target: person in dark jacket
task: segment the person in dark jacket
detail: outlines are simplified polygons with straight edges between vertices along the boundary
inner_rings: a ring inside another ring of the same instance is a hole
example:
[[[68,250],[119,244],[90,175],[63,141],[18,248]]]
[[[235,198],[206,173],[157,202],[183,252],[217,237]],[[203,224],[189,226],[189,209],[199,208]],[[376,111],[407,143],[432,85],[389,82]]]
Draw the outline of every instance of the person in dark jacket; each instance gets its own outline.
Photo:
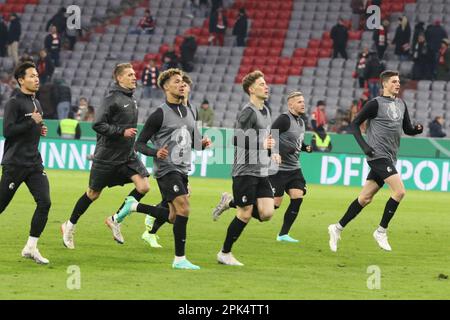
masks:
[[[54,71],[54,66],[52,61],[48,55],[45,49],[41,49],[39,53],[39,59],[37,62],[37,68],[39,76],[40,82],[42,84],[44,84],[51,79],[52,76]]]
[[[441,26],[441,20],[436,20],[433,24],[428,26],[425,32],[426,41],[428,45],[428,47],[430,54],[433,58],[431,62],[431,71],[434,79],[438,65],[439,53],[441,46],[442,40],[448,38],[446,30]]]
[[[209,26],[209,30],[212,35],[211,41],[213,45],[217,45],[222,46],[224,45],[224,38],[226,30],[228,26],[228,21],[223,8],[219,7],[216,11],[212,11],[210,17]]]
[[[366,64],[369,56],[369,49],[368,47],[364,47],[362,52],[360,53],[359,53],[355,70],[356,76],[358,79],[360,89],[365,87],[365,83],[367,79],[365,77]]]
[[[59,34],[58,35],[56,26],[51,26],[50,28],[50,32],[46,37],[44,41],[45,48],[53,62],[56,67],[60,67],[60,58],[61,42],[61,38]]]
[[[0,57],[5,57],[7,53],[8,37],[8,28],[3,18],[4,17],[0,15]]]
[[[81,216],[100,195],[104,188],[127,184],[133,182],[136,188],[128,195],[140,200],[149,190],[148,172],[134,150],[135,139],[137,131],[138,111],[138,105],[134,93],[136,86],[136,77],[133,67],[129,62],[116,65],[113,72],[115,83],[110,92],[104,99],[92,127],[97,133],[97,142],[90,174],[88,190],[78,200],[74,208],[70,219],[62,224],[61,228],[63,232],[63,244],[70,249],[74,249],[74,236],[75,226]],[[105,222],[112,232],[114,240],[123,245],[124,240],[120,230],[120,221],[115,220],[115,216],[107,218]]]
[[[380,87],[380,75],[385,69],[384,64],[379,60],[376,52],[370,52],[368,60],[366,65],[365,76],[368,82],[368,86],[370,95],[369,99],[373,99],[379,95]]]
[[[438,59],[438,64],[436,72],[436,80],[441,81],[450,81],[450,51],[449,46],[450,42],[449,39],[443,39],[441,45],[441,49],[439,50]]]
[[[41,102],[42,107],[43,111],[43,117],[46,119],[57,119],[57,104],[55,94],[54,85],[52,82],[48,82],[42,85],[36,95],[36,96]]]
[[[180,47],[181,59],[181,64],[183,71],[190,72],[192,72],[194,67],[194,58],[197,48],[197,42],[195,36],[190,35],[186,35]]]
[[[444,119],[443,116],[437,116],[429,125],[429,131],[430,137],[434,137],[441,138],[446,137],[446,133],[443,130]]]
[[[170,45],[170,46],[167,52],[165,52],[162,58],[163,64],[163,71],[172,68],[177,68],[179,63],[179,58],[177,54],[173,45]]]
[[[55,15],[47,22],[46,26],[46,30],[49,30],[49,27],[54,26],[57,28],[57,33],[62,37],[64,37],[66,31],[67,25],[66,8],[62,7],[61,7]]]
[[[11,13],[10,18],[10,22],[8,30],[8,54],[13,60],[15,65],[17,65],[19,61],[19,58],[18,49],[21,33],[21,24],[19,19],[16,13]]]
[[[413,59],[414,63],[412,73],[412,80],[422,80],[426,79],[431,80],[432,75],[431,72],[431,62],[433,58],[430,54],[427,44],[425,40],[425,36],[423,33],[418,35],[417,41],[413,49]]]
[[[394,38],[392,42],[395,46],[395,54],[400,57],[398,58],[402,61],[408,60],[410,55],[410,51],[411,29],[407,17],[403,16],[404,17],[399,17],[399,25],[396,30]]]
[[[378,56],[380,60],[383,60],[384,56],[384,54],[388,45],[387,34],[387,29],[389,25],[389,21],[388,20],[384,20],[382,25],[381,25],[379,29],[375,29],[373,32],[373,39],[377,52]]]
[[[160,73],[158,68],[157,67],[154,59],[152,59],[144,69],[141,76],[141,81],[143,88],[144,98],[151,98],[153,93],[157,90],[157,81],[159,74]]]
[[[239,47],[244,47],[245,45],[245,38],[247,37],[248,27],[248,18],[246,13],[245,8],[240,8],[238,17],[234,25],[232,33],[236,38],[236,45]]]
[[[344,59],[348,58],[347,54],[346,49],[348,38],[348,31],[347,27],[346,27],[343,19],[339,19],[338,23],[331,29],[331,32],[330,36],[333,41],[333,59],[338,57],[339,53]]]
[[[65,83],[64,79],[55,79],[54,83],[54,87],[55,93],[54,95],[57,106],[58,119],[63,119],[68,118],[68,115],[70,111],[71,99],[72,101],[71,91],[70,87]]]
[[[42,163],[42,158],[38,148],[41,135],[46,137],[47,129],[43,122],[42,111],[39,101],[35,99],[35,95],[39,88],[39,79],[35,64],[26,61],[15,69],[14,76],[20,87],[20,91],[6,103],[3,122],[4,150],[2,161],[2,174],[0,182],[0,214],[6,209],[22,183],[26,184],[36,203],[36,208],[31,222],[31,226],[27,243],[22,251],[22,257],[31,259],[40,264],[48,264],[49,260],[41,255],[37,247],[38,241],[46,225],[51,204],[50,197],[49,182]]]
[[[425,23],[420,21],[415,25],[414,29],[412,41],[412,46],[413,50],[418,41],[419,35],[424,34],[425,34],[425,26],[424,28]]]

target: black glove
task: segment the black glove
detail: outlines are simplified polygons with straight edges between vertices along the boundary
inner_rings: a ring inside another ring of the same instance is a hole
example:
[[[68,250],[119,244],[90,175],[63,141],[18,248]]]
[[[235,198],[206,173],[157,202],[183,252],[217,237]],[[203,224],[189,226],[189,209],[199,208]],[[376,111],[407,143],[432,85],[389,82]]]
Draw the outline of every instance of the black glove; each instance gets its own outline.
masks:
[[[421,134],[423,131],[423,126],[420,124],[418,124],[414,126],[415,130],[417,134]]]

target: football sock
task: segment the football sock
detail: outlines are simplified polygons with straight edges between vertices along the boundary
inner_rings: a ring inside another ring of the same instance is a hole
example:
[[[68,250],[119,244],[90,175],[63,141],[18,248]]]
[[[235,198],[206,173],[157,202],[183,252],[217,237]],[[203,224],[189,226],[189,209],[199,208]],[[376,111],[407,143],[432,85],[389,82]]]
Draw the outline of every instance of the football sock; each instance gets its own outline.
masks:
[[[360,213],[363,208],[359,203],[358,198],[352,202],[348,208],[346,213],[345,214],[339,222],[340,226],[343,228]]]
[[[146,194],[141,194],[136,188],[132,190],[128,196],[132,196],[133,197],[139,202],[145,195]],[[117,215],[119,212],[123,207],[125,203],[125,201],[124,201],[116,212]]]
[[[180,257],[184,256],[185,255],[186,233],[188,218],[188,217],[177,215],[174,223],[173,230],[175,246],[175,256]]]
[[[303,200],[302,198],[297,198],[299,199],[291,199],[290,203],[285,213],[284,218],[283,224],[281,230],[279,234],[280,236],[288,234],[291,227],[296,219],[298,215],[301,204]]]
[[[382,218],[380,224],[380,226],[386,229],[388,228],[388,225],[390,221],[393,217],[398,207],[399,203],[400,202],[398,202],[392,198],[389,198],[389,199],[386,204]]]
[[[144,213],[162,221],[167,222],[169,217],[169,209],[166,209],[166,208],[149,205],[139,203],[138,205],[137,203],[136,211],[142,213]]]
[[[222,251],[223,253],[227,253],[231,252],[231,249],[234,243],[239,237],[246,226],[247,224],[239,219],[238,217],[235,217],[230,224],[228,228],[227,233],[223,247]]]
[[[260,221],[261,223],[262,221],[260,217],[257,205],[255,204],[254,206],[253,204],[252,217]]]
[[[92,202],[92,200],[88,197],[86,193],[83,193],[83,194],[79,199],[76,204],[73,210],[72,214],[70,218],[70,221],[74,226],[78,221],[82,214],[83,215],[88,208]]]

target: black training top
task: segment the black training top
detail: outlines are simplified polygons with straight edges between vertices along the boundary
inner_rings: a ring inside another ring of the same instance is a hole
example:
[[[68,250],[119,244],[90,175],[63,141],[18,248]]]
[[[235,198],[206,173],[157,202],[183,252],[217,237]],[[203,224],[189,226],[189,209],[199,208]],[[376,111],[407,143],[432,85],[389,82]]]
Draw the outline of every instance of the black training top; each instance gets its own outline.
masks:
[[[36,108],[40,114],[43,114],[39,101],[35,99],[34,95],[25,94],[20,91],[8,101],[5,107],[3,123],[3,136],[5,137],[4,150],[2,161],[2,165],[18,165],[27,167],[31,167],[37,165],[42,164],[42,159],[38,149],[42,124],[38,124],[30,117]]]

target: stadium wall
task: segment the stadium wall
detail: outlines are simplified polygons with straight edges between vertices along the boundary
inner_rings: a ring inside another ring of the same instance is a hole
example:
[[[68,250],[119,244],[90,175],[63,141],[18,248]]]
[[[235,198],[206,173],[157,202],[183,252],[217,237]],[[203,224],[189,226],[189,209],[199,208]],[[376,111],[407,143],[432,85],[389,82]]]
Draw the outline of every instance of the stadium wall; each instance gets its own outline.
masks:
[[[322,153],[318,152],[309,154],[304,153],[301,157],[301,164],[306,180],[311,184],[357,186],[363,185],[369,169],[364,156],[360,154],[340,153]],[[397,170],[401,175],[407,189],[448,192],[450,179],[450,158],[401,156],[397,164]],[[88,156],[93,154],[95,147],[95,140],[67,140],[43,138],[40,144],[40,150],[45,167],[49,169],[72,170],[80,170],[89,171],[92,164]],[[199,177],[220,178],[230,178],[233,149],[225,143],[218,142],[212,150],[194,151],[192,157],[191,175]],[[140,155],[150,173],[152,170],[152,158]],[[0,158],[3,154],[4,140],[2,136],[0,140]],[[214,132],[209,130],[209,136],[214,137]],[[221,129],[216,131],[220,132],[225,130]],[[233,132],[227,129],[227,133]],[[423,139],[417,139],[417,143]]]

